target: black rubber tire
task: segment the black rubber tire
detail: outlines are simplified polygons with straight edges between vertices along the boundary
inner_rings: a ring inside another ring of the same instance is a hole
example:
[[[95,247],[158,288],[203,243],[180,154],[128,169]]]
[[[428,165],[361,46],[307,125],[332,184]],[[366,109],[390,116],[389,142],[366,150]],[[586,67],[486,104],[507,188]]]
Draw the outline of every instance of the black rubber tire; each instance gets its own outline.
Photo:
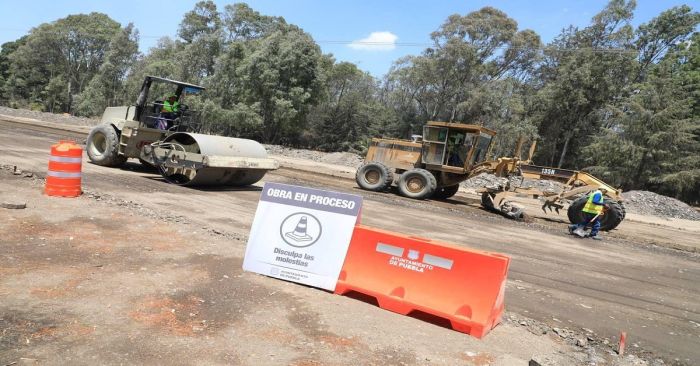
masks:
[[[359,167],[356,172],[356,183],[363,189],[371,191],[381,191],[390,187],[394,179],[393,174],[384,164],[377,162],[368,162]]]
[[[485,208],[492,211],[495,211],[495,208],[492,199],[495,195],[487,192],[483,192],[481,198],[481,206]]]
[[[573,224],[579,223],[583,221],[583,214],[582,210],[587,200],[587,195],[584,195],[573,201],[569,206],[567,210],[567,214],[569,221]]]
[[[609,231],[615,229],[624,219],[626,213],[623,205],[619,202],[606,200],[606,202],[609,206],[609,210],[600,218],[601,228],[602,231]],[[582,210],[586,203],[589,196],[585,195],[575,200],[569,207],[567,211],[567,215],[571,223],[581,223],[584,219]]]
[[[459,184],[456,185],[439,187],[435,190],[435,191],[432,197],[432,198],[437,199],[447,199],[453,196],[458,192],[459,188]]]
[[[399,179],[398,186],[399,191],[403,196],[416,199],[426,199],[432,196],[437,187],[437,180],[430,172],[424,169],[411,169],[411,170],[404,172]]]
[[[86,146],[87,154],[91,162],[97,165],[112,167],[122,166],[128,158],[118,153],[119,147],[119,135],[113,126],[109,124],[103,124],[95,127],[91,130],[88,136]]]

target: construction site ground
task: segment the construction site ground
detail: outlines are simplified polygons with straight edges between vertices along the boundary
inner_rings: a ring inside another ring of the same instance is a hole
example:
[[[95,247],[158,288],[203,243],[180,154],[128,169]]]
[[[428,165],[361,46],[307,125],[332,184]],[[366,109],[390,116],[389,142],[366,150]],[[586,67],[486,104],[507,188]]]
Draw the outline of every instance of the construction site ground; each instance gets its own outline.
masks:
[[[350,168],[280,157],[283,169],[267,174],[264,181],[287,183],[363,195],[362,222],[367,225],[509,255],[512,259],[506,291],[506,313],[503,323],[481,340],[414,318],[398,315],[358,300],[241,271],[241,262],[261,187],[193,189],[167,184],[159,175],[132,160],[121,170],[83,163],[83,196],[73,199],[42,196],[49,146],[64,136],[84,140],[84,130],[57,129],[51,124],[25,124],[2,117],[0,125],[0,202],[27,202],[27,209],[0,211],[0,364],[159,364],[340,365],[425,364],[508,365],[525,364],[532,358],[543,364],[569,365],[698,364],[700,360],[700,257],[700,222],[629,214],[618,230],[606,234],[601,242],[567,236],[565,212],[542,214],[537,201],[518,198],[530,216],[523,222],[512,221],[479,208],[479,196],[465,190],[449,201],[414,201],[389,193],[372,193],[358,189]],[[620,331],[627,331],[627,353],[623,358],[614,353]],[[11,172],[16,165],[22,174]]]

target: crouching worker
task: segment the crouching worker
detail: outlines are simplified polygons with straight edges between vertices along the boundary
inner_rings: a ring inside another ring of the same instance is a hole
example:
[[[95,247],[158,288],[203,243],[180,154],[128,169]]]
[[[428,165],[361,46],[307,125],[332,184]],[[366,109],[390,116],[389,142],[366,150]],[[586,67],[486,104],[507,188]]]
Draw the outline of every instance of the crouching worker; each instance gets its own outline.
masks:
[[[604,193],[606,190],[601,188],[590,193],[586,203],[583,208],[583,221],[569,226],[569,232],[581,237],[585,237],[585,228],[590,225],[592,227],[588,237],[595,240],[603,240],[598,234],[601,226],[600,219],[609,206],[604,201]]]

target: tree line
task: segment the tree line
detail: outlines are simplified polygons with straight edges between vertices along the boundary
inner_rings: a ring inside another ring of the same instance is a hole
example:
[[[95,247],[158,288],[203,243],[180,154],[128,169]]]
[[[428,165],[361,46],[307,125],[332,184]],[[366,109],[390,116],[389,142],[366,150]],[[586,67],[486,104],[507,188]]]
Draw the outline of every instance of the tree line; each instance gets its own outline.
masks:
[[[612,0],[583,27],[566,26],[554,40],[544,45],[536,31],[518,28],[517,22],[499,9],[488,7],[470,13],[451,15],[430,34],[431,45],[419,54],[397,59],[387,74],[378,80],[349,62],[339,62],[330,54],[324,54],[308,32],[280,17],[263,15],[243,3],[229,4],[220,9],[211,1],[200,1],[181,18],[176,38],[165,37],[144,55],[138,51],[139,34],[133,23],[123,26],[102,13],[78,14],[40,25],[19,39],[3,44],[0,53],[0,105],[87,116],[99,116],[106,106],[132,104],[145,75],[154,75],[204,85],[208,91],[187,101],[202,113],[203,129],[209,133],[257,139],[262,142],[329,151],[365,152],[370,137],[379,136],[406,138],[421,131],[421,125],[430,120],[481,124],[499,132],[493,156],[510,156],[518,139],[538,140],[538,149],[533,161],[537,164],[590,171],[604,180],[625,189],[648,189],[698,204],[700,200],[700,34],[697,30],[700,14],[686,5],[671,8],[636,28],[631,25],[636,4],[634,0]]]

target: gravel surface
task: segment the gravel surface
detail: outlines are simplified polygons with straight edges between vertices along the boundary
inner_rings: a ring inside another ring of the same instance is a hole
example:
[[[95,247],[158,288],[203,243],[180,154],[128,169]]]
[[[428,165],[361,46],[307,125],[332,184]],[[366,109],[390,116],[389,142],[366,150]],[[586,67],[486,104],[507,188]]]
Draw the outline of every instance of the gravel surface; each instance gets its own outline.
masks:
[[[499,178],[492,174],[484,173],[463,182],[461,186],[468,188],[478,188],[483,187],[496,188],[505,186],[508,182],[508,178]],[[511,178],[511,186],[518,186],[524,188],[535,188],[544,192],[554,192],[558,193],[562,191],[563,185],[555,181],[543,180],[535,180],[527,179],[522,181],[518,178]]]
[[[505,312],[503,319],[504,326],[511,326],[517,328],[523,328],[537,337],[546,336],[541,342],[545,342],[549,339],[553,339],[556,343],[563,343],[573,347],[574,352],[566,354],[561,353],[533,354],[531,359],[542,365],[593,365],[640,366],[648,365],[655,366],[660,366],[664,364],[662,360],[646,354],[646,359],[631,354],[624,357],[619,357],[616,352],[617,346],[617,339],[607,337],[597,334],[591,329],[566,326],[555,327],[514,312]],[[151,219],[156,219],[160,222],[167,222],[185,227],[194,224],[184,216],[174,215],[151,209],[149,205],[126,200],[98,190],[85,190],[84,197],[114,207],[118,207],[126,212]],[[168,317],[169,322],[157,322],[156,316],[172,313],[185,307],[180,302],[188,304],[186,300],[191,297],[170,297],[165,296],[165,304],[173,307],[166,313],[158,312],[159,308],[155,308],[155,314],[149,306],[139,305],[139,314],[144,313],[148,315],[136,319],[144,323],[143,319],[154,321],[147,323],[156,332],[162,328],[177,330],[183,321],[177,317]],[[30,185],[36,187],[44,186],[44,180],[34,175],[25,175],[23,171],[12,165],[4,164],[0,166],[0,175],[8,176],[13,175],[27,178],[24,185]],[[225,232],[214,227],[202,226],[200,230],[209,235],[219,236],[228,240],[243,242],[247,241],[247,236],[234,232]],[[483,362],[479,356],[486,353],[470,351],[465,351],[463,358],[468,362],[474,360],[476,365],[489,364],[494,361],[487,357]],[[155,266],[153,257],[162,249],[156,246],[142,246],[143,250],[150,259],[149,265]],[[58,301],[68,298],[72,294],[71,289],[66,290],[62,287],[57,286],[51,291],[66,291]],[[75,334],[71,342],[80,346],[94,342],[95,336],[89,340],[79,339],[82,343],[78,343],[78,338]],[[160,307],[162,299],[152,297],[147,297],[146,305],[153,303]],[[324,346],[324,340],[318,344],[307,343],[304,345],[322,350]],[[205,316],[213,316],[214,311],[207,313],[190,313],[188,317]],[[103,261],[108,261],[108,255],[99,258],[99,264],[92,267],[103,268]],[[276,354],[283,355],[285,351],[281,346],[276,350]],[[42,339],[36,334],[32,344],[37,344]],[[187,339],[193,342],[197,339],[195,335],[190,335]],[[270,299],[277,291],[264,294]],[[53,342],[64,342],[62,338],[56,338]],[[213,285],[221,286],[221,278]],[[207,328],[192,328],[204,332]],[[148,336],[157,338],[159,334],[155,333]],[[222,320],[219,325],[230,326]],[[205,254],[201,252],[196,255],[201,258]],[[494,343],[493,335],[488,343]],[[410,362],[400,362],[396,364],[410,364]],[[177,250],[169,246],[168,251]],[[384,362],[376,363],[372,362],[368,364],[384,364]],[[216,345],[207,344],[208,347],[216,347]],[[235,275],[236,280],[243,275]],[[206,266],[207,269],[214,268],[213,266]],[[145,271],[145,267],[141,267],[140,271]],[[299,311],[308,311],[302,307]],[[53,320],[56,324],[60,324],[57,320]],[[429,359],[421,357],[421,361]],[[168,276],[159,273],[158,276]],[[554,321],[561,322],[555,317]],[[390,354],[391,359],[396,355]],[[114,265],[109,263],[111,269]],[[224,277],[225,279],[229,279],[228,275]],[[244,281],[240,280],[238,286]],[[216,334],[209,336],[215,338]],[[184,231],[197,228],[193,227]],[[71,266],[72,269],[79,266]],[[191,323],[185,323],[188,327]],[[517,342],[523,342],[522,338]],[[638,347],[635,343],[632,347]],[[210,291],[206,293],[214,293]]]
[[[656,216],[670,218],[675,218],[700,221],[700,213],[692,207],[681,201],[674,198],[661,195],[653,192],[645,191],[631,191],[622,193],[625,199],[624,203],[627,211],[639,214]]]
[[[272,154],[301,159],[310,160],[323,163],[346,166],[356,168],[362,164],[364,158],[356,154],[347,152],[332,152],[332,153],[309,150],[301,149],[297,149],[276,145],[264,145],[267,151]]]

